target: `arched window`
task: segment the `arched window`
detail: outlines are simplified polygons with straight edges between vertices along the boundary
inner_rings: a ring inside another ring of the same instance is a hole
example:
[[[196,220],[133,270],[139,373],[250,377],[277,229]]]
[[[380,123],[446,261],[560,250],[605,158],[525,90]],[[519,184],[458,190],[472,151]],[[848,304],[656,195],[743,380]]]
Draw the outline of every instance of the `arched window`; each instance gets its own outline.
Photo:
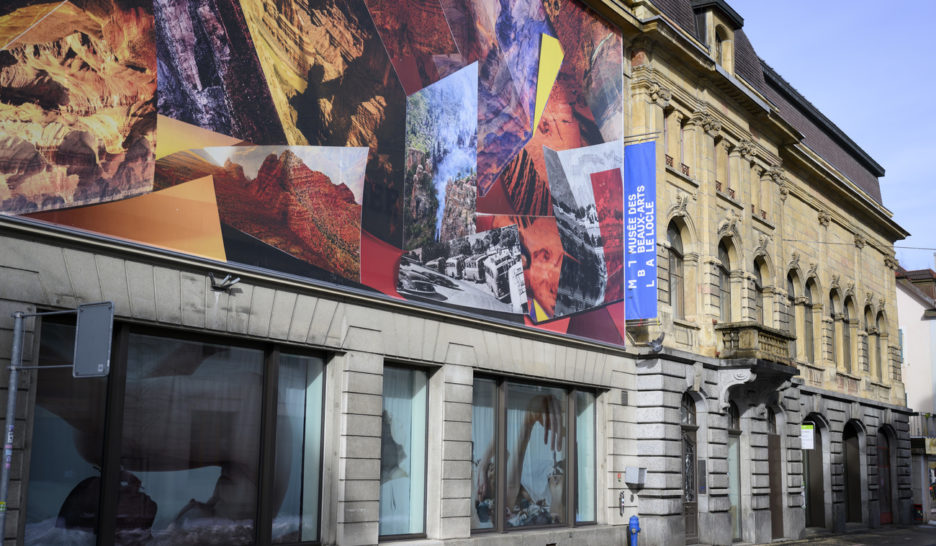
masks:
[[[886,325],[883,319],[883,313],[878,313],[875,324],[876,328],[876,344],[877,350],[875,356],[876,362],[877,378],[879,382],[883,382],[885,378],[884,368],[885,368],[887,360],[885,356],[886,354],[884,345],[887,338],[885,337]]]
[[[715,54],[716,62],[720,65],[724,65],[724,59],[726,35],[724,29],[720,26],[716,28],[715,35]]]
[[[830,294],[829,305],[829,316],[831,319],[831,332],[830,357],[833,362],[837,364],[838,362],[838,353],[837,349],[839,328],[839,322],[836,317],[836,302],[834,293]]]
[[[760,260],[756,260],[754,264],[754,297],[755,319],[759,324],[764,324],[764,296],[763,279],[761,269],[761,264]]]
[[[852,373],[852,345],[850,327],[849,306],[847,302],[843,305],[842,322],[842,348],[844,369],[846,373]]]
[[[682,240],[678,227],[675,222],[671,222],[667,230],[667,238],[670,244],[669,253],[669,300],[674,318],[683,319],[685,315],[684,272],[683,260],[684,252]]]
[[[870,306],[866,306],[864,311],[862,328],[864,333],[862,343],[865,360],[862,362],[866,367],[869,377],[874,377],[876,373],[876,360],[873,355],[878,351],[875,345],[876,340],[873,333],[874,329],[874,320],[872,310]]]
[[[730,261],[729,254],[724,242],[721,242],[718,247],[718,253],[719,301],[719,319],[723,322],[730,322],[731,318],[731,309],[732,305],[731,298],[730,275]]]
[[[797,322],[795,287],[794,273],[790,272],[787,277],[787,332],[795,338],[790,342],[790,356],[795,359],[797,355],[796,333],[798,320]]]
[[[804,347],[806,360],[810,362],[816,362],[814,338],[813,303],[813,294],[816,289],[814,280],[810,279],[806,284],[806,289],[804,293],[805,300],[804,311]]]

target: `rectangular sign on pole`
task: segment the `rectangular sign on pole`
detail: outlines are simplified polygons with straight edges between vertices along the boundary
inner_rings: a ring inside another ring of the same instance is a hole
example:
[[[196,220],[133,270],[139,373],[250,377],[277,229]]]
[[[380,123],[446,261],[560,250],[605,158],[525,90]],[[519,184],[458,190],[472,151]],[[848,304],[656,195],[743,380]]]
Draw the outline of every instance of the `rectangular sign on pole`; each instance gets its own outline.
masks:
[[[810,450],[814,449],[814,424],[801,424],[801,449],[806,450]]]
[[[111,301],[98,303],[78,305],[77,314],[77,320],[73,366],[73,377],[78,378],[107,376],[109,372],[114,309]]]
[[[625,316],[626,320],[657,318],[656,223],[656,192],[655,141],[625,146],[624,160],[625,256]]]

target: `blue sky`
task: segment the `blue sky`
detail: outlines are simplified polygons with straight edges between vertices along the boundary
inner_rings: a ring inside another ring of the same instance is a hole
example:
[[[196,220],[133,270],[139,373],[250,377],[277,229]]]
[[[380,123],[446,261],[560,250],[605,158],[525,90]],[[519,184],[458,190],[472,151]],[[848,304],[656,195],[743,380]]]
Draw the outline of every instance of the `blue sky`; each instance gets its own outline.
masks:
[[[907,269],[934,268],[934,250],[912,250],[899,247],[936,247],[936,108],[931,103],[936,87],[936,43],[933,22],[936,18],[936,0],[904,0],[881,3],[864,0],[727,0],[744,20],[744,30],[758,54],[884,168],[887,173],[880,180],[884,205],[893,212],[895,221],[911,233],[910,237],[895,244],[898,260]]]

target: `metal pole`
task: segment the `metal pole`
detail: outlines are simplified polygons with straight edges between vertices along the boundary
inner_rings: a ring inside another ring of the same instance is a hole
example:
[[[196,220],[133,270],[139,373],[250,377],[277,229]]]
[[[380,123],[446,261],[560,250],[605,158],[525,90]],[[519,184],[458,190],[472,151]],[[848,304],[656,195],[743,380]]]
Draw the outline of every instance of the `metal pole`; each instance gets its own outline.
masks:
[[[5,536],[5,526],[7,510],[7,503],[14,435],[16,400],[18,385],[18,374],[22,361],[22,353],[24,318],[24,312],[15,312],[13,316],[14,320],[14,330],[8,391],[7,409],[4,429],[6,433],[4,444],[2,474],[0,478],[0,542]]]

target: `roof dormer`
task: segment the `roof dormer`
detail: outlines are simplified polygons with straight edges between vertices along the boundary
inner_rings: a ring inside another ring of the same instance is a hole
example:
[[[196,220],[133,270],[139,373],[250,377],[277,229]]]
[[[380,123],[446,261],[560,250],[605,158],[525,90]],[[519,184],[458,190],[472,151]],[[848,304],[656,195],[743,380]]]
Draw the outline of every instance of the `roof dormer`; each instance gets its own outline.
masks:
[[[743,18],[723,0],[692,0],[692,6],[696,19],[697,36],[707,47],[713,59],[728,73],[734,74],[734,32],[743,26]]]

